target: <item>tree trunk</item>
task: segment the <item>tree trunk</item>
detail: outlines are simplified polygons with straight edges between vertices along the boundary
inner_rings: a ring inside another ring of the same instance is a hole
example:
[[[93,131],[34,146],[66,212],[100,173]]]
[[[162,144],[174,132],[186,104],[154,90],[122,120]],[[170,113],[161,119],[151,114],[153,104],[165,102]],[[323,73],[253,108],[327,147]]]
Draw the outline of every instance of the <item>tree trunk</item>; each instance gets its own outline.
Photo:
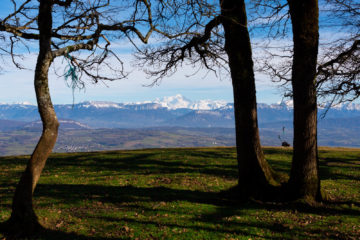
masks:
[[[225,49],[229,59],[229,65],[231,73],[233,88],[236,134],[237,159],[238,163],[239,175],[238,183],[241,193],[247,196],[251,195],[256,196],[262,195],[266,187],[276,184],[273,171],[265,159],[261,148],[257,117],[257,108],[255,84],[255,80],[253,68],[252,53],[250,39],[247,27],[247,18],[244,0],[221,0],[221,11],[223,18],[222,22],[225,30]]]
[[[47,159],[51,152],[56,142],[59,124],[51,101],[48,83],[48,71],[53,59],[51,49],[52,12],[52,1],[44,0],[40,0],[38,23],[40,33],[39,48],[39,53],[35,71],[34,84],[36,93],[38,108],[43,125],[43,129],[42,134],[38,143],[17,186],[13,200],[12,207],[12,213],[8,223],[10,233],[22,236],[28,236],[33,234],[41,228],[36,215],[33,209],[32,198],[35,188]]]
[[[294,53],[292,71],[292,81],[294,108],[294,148],[292,165],[289,183],[289,187],[292,197],[297,198],[303,198],[309,201],[321,200],[320,187],[320,180],[318,174],[317,139],[317,107],[316,84],[316,72],[319,38],[318,15],[318,0],[305,0],[301,1],[295,0],[288,0],[292,23],[294,47]]]

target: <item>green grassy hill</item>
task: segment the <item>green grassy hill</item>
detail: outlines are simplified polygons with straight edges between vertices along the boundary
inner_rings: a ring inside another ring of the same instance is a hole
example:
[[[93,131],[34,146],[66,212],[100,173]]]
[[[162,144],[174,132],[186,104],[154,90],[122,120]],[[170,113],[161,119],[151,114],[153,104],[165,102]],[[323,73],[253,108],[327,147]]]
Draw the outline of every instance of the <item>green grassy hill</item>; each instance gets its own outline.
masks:
[[[184,148],[182,149],[161,149],[64,154],[53,154],[49,160],[35,192],[35,207],[42,224],[48,229],[39,239],[261,239],[360,239],[360,149],[342,149],[322,148],[320,154],[322,187],[332,202],[314,207],[304,206],[301,202],[284,204],[248,202],[240,203],[226,199],[220,192],[235,185],[237,174],[235,148]],[[4,221],[10,216],[11,200],[17,181],[28,159],[24,157],[0,157],[0,221]],[[272,148],[264,148],[266,157],[275,169],[279,171],[289,172],[292,149]]]

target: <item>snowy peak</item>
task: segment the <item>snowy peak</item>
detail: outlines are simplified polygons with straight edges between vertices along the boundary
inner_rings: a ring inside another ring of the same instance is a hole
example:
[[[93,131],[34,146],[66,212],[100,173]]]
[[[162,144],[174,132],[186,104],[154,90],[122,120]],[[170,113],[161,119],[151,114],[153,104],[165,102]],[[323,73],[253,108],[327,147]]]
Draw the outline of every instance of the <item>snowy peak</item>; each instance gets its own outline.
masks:
[[[212,110],[224,108],[231,108],[231,107],[226,101],[222,100],[214,100],[216,101],[210,100],[199,100],[201,101],[194,102],[192,106],[192,109],[197,110]]]
[[[187,108],[185,109],[200,110],[211,110],[218,109],[226,107],[228,103],[226,101],[222,100],[206,100],[192,101],[186,98],[179,94],[176,94],[178,95],[167,97],[165,97],[161,99],[158,98],[152,102],[156,103],[168,109],[173,110],[178,109],[182,109]]]
[[[78,104],[82,107],[87,108],[92,108],[90,107],[97,108],[123,108],[123,104],[116,103],[112,102],[102,101],[88,101]]]
[[[153,103],[156,103],[164,107],[172,110],[182,108],[190,108],[190,107],[192,104],[191,100],[186,99],[186,98],[179,94],[178,94],[174,96],[164,97],[161,99],[158,98],[153,101]]]
[[[293,108],[293,100],[288,100],[286,101],[282,101],[279,105],[286,108],[291,109]]]
[[[55,105],[55,109],[85,109],[110,111],[115,110],[175,110],[179,109],[200,110],[228,110],[233,109],[233,103],[229,103],[224,100],[208,100],[210,99],[193,101],[179,94],[172,96],[168,96],[161,98],[157,98],[153,101],[149,101],[126,103],[120,103],[105,101],[86,101],[74,105],[68,104]],[[292,111],[293,107],[293,100],[288,100],[272,104],[258,103],[257,108],[260,110],[277,110]],[[27,102],[17,103],[10,104],[4,103],[0,103],[0,110],[13,109],[36,109],[37,106]],[[338,111],[360,111],[360,103],[343,103],[331,107],[331,109]],[[326,108],[327,104],[319,104],[319,109],[323,109]]]
[[[38,106],[34,104],[33,104],[30,102],[25,101],[23,102],[17,102],[12,104],[17,105],[32,106]]]
[[[338,104],[332,107],[333,108],[339,110],[357,111],[360,111],[360,104],[354,103],[340,103],[342,104]]]
[[[153,101],[149,101],[130,103],[119,103],[109,102],[91,101],[85,102],[78,104],[78,107],[103,109],[106,108],[128,109],[141,110],[152,109],[154,110],[164,108],[170,110],[182,109],[203,110],[212,110],[224,108],[232,108],[232,105],[223,100],[204,100],[194,101],[190,100],[179,94],[173,96],[169,96],[161,98],[157,98]]]
[[[279,110],[283,109],[288,110],[292,110],[293,108],[293,100],[289,100],[285,101],[282,101],[275,104],[269,104],[271,105],[265,104],[258,104],[258,108],[262,109],[267,108]]]

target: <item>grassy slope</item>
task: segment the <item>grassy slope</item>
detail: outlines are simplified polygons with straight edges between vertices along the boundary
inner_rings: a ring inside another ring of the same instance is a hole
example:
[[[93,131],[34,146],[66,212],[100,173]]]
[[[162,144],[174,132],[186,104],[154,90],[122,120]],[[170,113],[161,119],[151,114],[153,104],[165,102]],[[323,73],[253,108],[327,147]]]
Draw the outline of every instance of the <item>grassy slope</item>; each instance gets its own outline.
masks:
[[[300,203],[284,204],[257,203],[253,202],[238,204],[226,202],[218,192],[236,185],[236,173],[235,148],[205,148],[187,149],[161,149],[70,154],[54,154],[48,162],[35,193],[35,207],[42,223],[49,229],[41,239],[226,239],[307,239],[311,238],[340,239],[360,239],[360,150],[337,149],[325,148],[320,151],[322,187],[334,201],[342,203],[310,207],[305,206]],[[16,183],[26,162],[27,157],[5,157],[0,159],[0,222],[9,218],[12,197]],[[290,167],[291,149],[265,148],[266,156],[275,169],[288,172]]]

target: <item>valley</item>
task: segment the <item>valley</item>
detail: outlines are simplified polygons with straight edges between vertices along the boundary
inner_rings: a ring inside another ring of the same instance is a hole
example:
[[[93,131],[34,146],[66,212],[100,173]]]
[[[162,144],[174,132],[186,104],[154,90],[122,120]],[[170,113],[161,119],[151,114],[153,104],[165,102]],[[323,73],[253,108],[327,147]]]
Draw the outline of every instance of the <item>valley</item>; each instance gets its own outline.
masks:
[[[193,101],[187,99],[180,95],[146,102],[136,103],[86,102],[75,104],[55,105],[55,109],[60,120],[60,129],[57,143],[53,152],[84,152],[104,150],[154,148],[194,147],[235,146],[235,137],[233,104],[222,101],[213,101],[209,100]],[[38,118],[37,107],[29,104],[0,104],[0,156],[30,154],[34,148],[42,130],[42,123]],[[354,103],[327,109],[319,108],[318,133],[319,146],[360,147],[360,105]],[[260,132],[262,145],[267,146],[280,146],[282,141],[286,141],[292,144],[292,106],[290,101],[277,104],[258,104],[258,111]],[[324,111],[327,111],[326,117],[322,117]]]

